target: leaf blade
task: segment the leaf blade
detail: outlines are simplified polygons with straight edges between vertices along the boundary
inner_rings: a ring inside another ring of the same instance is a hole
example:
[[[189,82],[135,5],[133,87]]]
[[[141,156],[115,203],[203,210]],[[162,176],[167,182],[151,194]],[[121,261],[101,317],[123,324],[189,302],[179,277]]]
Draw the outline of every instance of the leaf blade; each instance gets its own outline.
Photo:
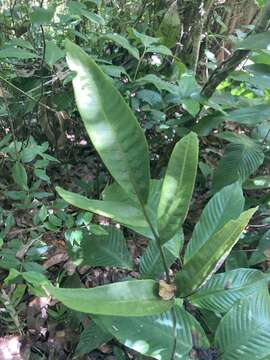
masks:
[[[190,134],[181,139],[176,145],[171,156],[165,176],[162,187],[159,205],[158,206],[158,231],[161,238],[161,242],[164,243],[174,236],[175,234],[180,228],[185,219],[194,188],[198,159],[198,139],[196,133],[190,133]]]
[[[137,194],[136,195],[144,205],[147,201],[149,191],[150,173],[148,150],[148,146],[144,134],[137,121],[134,115],[116,88],[114,87],[109,79],[89,56],[79,47],[66,39],[67,60],[70,69],[76,72],[76,76],[73,80],[73,84],[77,105],[83,121],[92,142],[111,174],[127,193]]]
[[[222,352],[221,360],[251,360],[256,359],[261,360],[270,356],[270,349],[269,345],[270,341],[270,303],[269,294],[267,289],[262,289],[261,291],[238,302],[224,317],[221,321],[216,331],[215,342]]]
[[[262,288],[267,287],[267,278],[262,272],[252,269],[238,269],[214,275],[204,287],[190,297],[190,301],[196,306],[215,312],[224,313],[230,310],[239,299],[244,299],[245,297],[255,293]]]
[[[176,281],[178,292],[181,297],[190,295],[198,288],[202,285],[205,280],[221,265],[237,241],[239,237],[257,208],[253,208],[242,213],[238,219],[229,221],[225,226],[211,237],[209,239],[189,260],[183,267],[181,271],[176,276]]]
[[[173,343],[173,325],[172,312],[168,311],[160,315],[140,318],[123,318],[98,316],[94,316],[94,321],[114,335],[118,341],[122,343],[126,346],[146,356],[150,356],[159,360],[170,360],[171,358]],[[177,322],[176,327],[177,331],[176,354],[175,358],[191,360],[190,353],[193,347],[193,336],[196,336],[198,346],[206,349],[209,345],[208,341],[201,326],[192,315],[187,312],[180,306],[176,306],[175,309]]]
[[[82,241],[83,264],[93,266],[113,266],[132,270],[132,260],[129,254],[125,238],[120,230],[112,226],[107,227],[108,235],[101,236],[89,235],[84,237]]]
[[[244,204],[244,198],[240,184],[238,182],[227,186],[213,196],[205,207],[193,232],[192,237],[188,244],[184,258],[184,262],[187,262],[213,234],[219,230],[230,220],[237,218],[243,210]]]
[[[142,212],[136,207],[130,204],[113,201],[106,201],[95,200],[89,199],[79,194],[71,192],[65,190],[60,187],[56,187],[57,192],[65,201],[74,206],[87,211],[93,212],[102,216],[105,216],[130,228],[134,228],[136,231],[145,235],[149,234],[149,227],[142,215]]]
[[[158,284],[152,280],[132,280],[130,281],[120,282],[88,289],[74,289],[47,287],[49,293],[58,300],[62,302],[68,307],[74,310],[86,313],[105,315],[122,316],[141,316],[152,315],[164,312],[172,307],[174,301],[164,301],[157,295],[158,291]]]

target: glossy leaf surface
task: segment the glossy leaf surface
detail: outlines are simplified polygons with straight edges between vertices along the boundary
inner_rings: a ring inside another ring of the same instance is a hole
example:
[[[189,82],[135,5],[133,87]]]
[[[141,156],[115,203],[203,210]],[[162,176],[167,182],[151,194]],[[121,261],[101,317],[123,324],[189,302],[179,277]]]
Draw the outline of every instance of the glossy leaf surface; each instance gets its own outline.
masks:
[[[238,219],[229,221],[224,227],[212,236],[205,243],[186,263],[181,270],[176,276],[176,280],[179,296],[186,296],[190,295],[204,283],[207,278],[220,267],[227,256],[237,241],[240,235],[248,223],[253,214],[258,209],[254,208],[246,211],[241,214]]]
[[[119,342],[132,349],[144,355],[152,357],[159,360],[171,360],[171,356],[173,343],[173,323],[171,310],[160,315],[140,318],[125,318],[102,316],[94,317],[94,320],[105,329],[113,334]],[[203,330],[199,324],[193,316],[180,307],[176,306],[176,314],[177,326],[176,324],[177,333],[176,352],[175,359],[192,360],[191,351],[193,347],[193,339],[196,338],[197,346],[206,349],[209,345]]]
[[[162,187],[159,205],[158,206],[158,230],[162,243],[164,243],[173,237],[180,228],[184,221],[188,211],[190,201],[192,196],[196,175],[198,159],[198,141],[196,133],[190,133],[190,134],[181,139],[176,145],[172,153],[165,176]]]
[[[259,166],[263,163],[264,159],[264,155],[262,149],[256,144],[251,141],[244,143],[232,143],[227,146],[225,153],[214,172],[213,181],[213,192],[219,191],[223,187],[233,182],[238,181],[242,182],[246,180],[249,176],[257,170]]]
[[[241,187],[239,183],[235,183],[225,187],[213,196],[204,208],[201,216],[193,232],[192,237],[188,244],[185,254],[184,261],[186,262],[203,246],[205,242],[225,225],[229,220],[236,219],[240,215],[243,210],[244,204],[244,199]]]
[[[67,59],[70,70],[76,72],[76,76],[73,80],[73,85],[75,94],[76,102],[84,124],[92,142],[107,168],[115,179],[123,188],[129,194],[136,194],[140,201],[145,204],[148,198],[150,175],[149,164],[148,147],[144,134],[131,110],[110,80],[95,63],[81,48],[69,41],[66,41]]]
[[[252,269],[237,269],[227,272],[214,275],[205,286],[198,290],[195,294],[190,297],[190,301],[196,306],[216,312],[223,313],[228,312],[239,299],[243,299],[252,294],[256,293],[263,288],[267,288],[267,278],[262,272]]]
[[[256,294],[249,296],[239,301],[224,317],[221,321],[217,329],[215,339],[215,343],[221,351],[221,359],[224,360],[255,360],[253,359],[262,360],[270,357],[270,301],[269,294],[267,289],[263,289]]]
[[[52,296],[71,309],[85,313],[94,314],[120,316],[142,316],[158,314],[164,312],[172,307],[174,302],[173,300],[167,301],[162,300],[158,295],[158,284],[152,280],[132,280],[130,281],[120,282],[88,289],[83,288],[75,289],[48,287],[46,288]]]
[[[131,225],[132,226],[136,227],[136,226],[148,229],[148,226],[142,215],[141,211],[137,207],[120,202],[112,201],[107,201],[95,200],[89,199],[79,194],[67,191],[59,187],[56,187],[58,194],[67,202],[72,205],[81,209],[86,210],[110,218],[127,226]]]

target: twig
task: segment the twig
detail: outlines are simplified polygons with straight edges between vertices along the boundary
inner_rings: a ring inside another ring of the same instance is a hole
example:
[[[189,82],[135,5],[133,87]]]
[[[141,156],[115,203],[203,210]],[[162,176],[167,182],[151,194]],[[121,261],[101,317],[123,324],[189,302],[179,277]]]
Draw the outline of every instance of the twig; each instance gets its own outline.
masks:
[[[194,74],[196,74],[198,63],[200,53],[201,45],[201,39],[205,24],[208,18],[209,14],[210,11],[213,5],[215,0],[209,0],[205,2],[205,5],[202,1],[199,11],[200,15],[200,19],[196,25],[194,31],[195,34],[193,44],[194,42],[192,54],[193,62],[193,68]]]
[[[25,96],[36,103],[37,103],[44,108],[52,112],[56,113],[58,112],[54,109],[41,102],[33,97],[16,86],[6,79],[0,75],[0,79],[11,87]]]
[[[204,86],[201,92],[201,95],[209,99],[215,91],[218,85],[223,81],[224,81],[231,71],[233,71],[249,54],[251,50],[243,50],[239,49],[234,52],[233,55],[221,63],[213,72]],[[268,1],[260,13],[254,29],[254,31],[250,32],[247,36],[253,33],[260,33],[267,30],[269,20],[270,16],[270,0]]]
[[[166,280],[168,284],[172,284],[171,283],[168,266],[167,265],[165,255],[161,245],[160,238],[153,226],[145,208],[144,204],[141,201],[141,205],[144,216],[153,234],[157,244],[161,257],[161,258],[166,275]]]

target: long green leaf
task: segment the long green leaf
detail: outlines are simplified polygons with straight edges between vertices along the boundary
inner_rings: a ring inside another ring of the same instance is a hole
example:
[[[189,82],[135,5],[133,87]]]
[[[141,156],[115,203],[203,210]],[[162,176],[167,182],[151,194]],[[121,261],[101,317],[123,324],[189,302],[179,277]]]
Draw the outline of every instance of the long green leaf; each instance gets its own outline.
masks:
[[[224,313],[230,310],[237,301],[257,292],[263,288],[267,288],[267,278],[262,272],[252,269],[238,269],[227,272],[214,275],[207,284],[190,297],[190,300],[195,306],[215,312]]]
[[[176,276],[176,280],[179,296],[187,296],[191,294],[204,283],[207,278],[220,267],[230,251],[237,241],[239,237],[257,208],[246,210],[241,214],[238,219],[229,221],[224,227],[212,236],[205,243],[189,260],[183,267],[181,271]]]
[[[235,110],[228,112],[227,115],[222,116],[224,120],[236,122],[254,126],[264,121],[269,118],[270,114],[270,106],[267,104],[261,104],[259,105],[254,105],[249,107],[239,108]]]
[[[205,207],[199,220],[194,229],[191,240],[189,242],[185,254],[184,261],[187,262],[204,244],[211,236],[218,231],[230,220],[238,218],[243,210],[244,204],[244,199],[241,187],[239,183],[235,183],[225,187],[219,192],[214,195]]]
[[[270,230],[268,230],[260,237],[256,250],[253,251],[248,261],[249,265],[249,266],[253,266],[257,264],[261,263],[267,260],[268,258],[269,251],[270,247]]]
[[[181,139],[176,145],[171,156],[165,176],[162,187],[159,205],[158,208],[158,230],[162,243],[164,243],[173,237],[180,228],[184,221],[188,211],[190,201],[192,196],[196,175],[198,159],[198,139],[196,133],[190,133],[190,134]]]
[[[173,341],[173,320],[171,310],[160,315],[140,318],[132,318],[101,316],[94,316],[94,320],[101,326],[112,334],[120,342],[126,346],[144,355],[160,360],[171,360]],[[207,350],[209,344],[207,338],[202,328],[193,316],[177,305],[175,308],[176,314],[176,340],[176,344],[175,359],[190,360],[194,359],[192,356],[193,345]]]
[[[245,143],[247,144],[233,143],[227,146],[226,150],[224,155],[220,161],[214,173],[213,180],[213,192],[219,191],[223,187],[237,181],[243,182],[254,172],[258,169],[259,166],[263,163],[264,159],[264,155],[262,149],[257,144]]]
[[[47,287],[47,289],[52,296],[63,303],[71,309],[86,313],[94,314],[118,316],[143,316],[159,314],[169,309],[173,306],[174,302],[173,300],[165,301],[158,296],[158,284],[152,280],[132,280],[130,281],[120,282],[88,289],[71,289],[65,288]]]
[[[120,230],[112,226],[107,227],[108,235],[94,235],[84,236],[82,243],[83,264],[94,266],[112,266],[129,269],[132,269],[132,260],[130,256],[125,238]]]
[[[217,329],[215,339],[216,346],[221,350],[221,360],[262,360],[270,357],[270,300],[268,290],[265,288],[253,295],[239,301],[224,317],[221,321]]]
[[[113,201],[105,201],[95,200],[89,199],[79,194],[71,192],[65,190],[60,187],[56,187],[56,190],[61,197],[67,202],[76,207],[110,218],[127,226],[131,226],[148,229],[148,226],[140,210],[134,206],[125,203]]]
[[[69,68],[76,73],[73,83],[76,101],[78,108],[87,131],[93,144],[101,157],[104,163],[114,178],[123,188],[128,193],[136,194],[142,203],[146,204],[148,196],[150,177],[148,147],[144,134],[137,121],[134,115],[118,91],[109,79],[89,56],[78,46],[67,40],[66,42],[67,58]]]

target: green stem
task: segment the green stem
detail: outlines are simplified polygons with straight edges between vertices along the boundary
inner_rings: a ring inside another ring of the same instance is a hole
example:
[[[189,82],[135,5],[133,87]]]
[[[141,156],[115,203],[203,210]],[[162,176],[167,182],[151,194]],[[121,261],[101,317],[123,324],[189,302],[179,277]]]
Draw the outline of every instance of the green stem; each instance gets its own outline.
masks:
[[[133,81],[135,81],[137,77],[138,72],[143,59],[145,55],[146,49],[145,47],[141,57],[140,58],[137,65],[134,76]]]
[[[169,285],[171,282],[169,273],[169,269],[167,265],[165,256],[161,243],[160,238],[153,225],[152,224],[150,219],[148,215],[145,207],[143,203],[140,201],[143,213],[146,220],[153,234],[157,244],[161,257],[165,273],[166,273],[166,280]]]
[[[171,284],[171,281],[169,273],[169,269],[167,265],[165,255],[161,245],[160,238],[153,225],[152,224],[145,207],[143,203],[140,200],[140,202],[144,216],[149,226],[150,227],[156,241],[161,257],[163,265],[166,275],[166,280],[168,284]],[[176,349],[177,334],[176,323],[177,322],[175,309],[176,308],[172,307],[171,312],[173,323],[173,344],[172,349],[171,360],[174,360]]]
[[[171,360],[174,360],[176,350],[177,336],[177,329],[176,325],[177,321],[175,307],[172,307],[171,311],[173,322],[173,343],[171,356]]]

